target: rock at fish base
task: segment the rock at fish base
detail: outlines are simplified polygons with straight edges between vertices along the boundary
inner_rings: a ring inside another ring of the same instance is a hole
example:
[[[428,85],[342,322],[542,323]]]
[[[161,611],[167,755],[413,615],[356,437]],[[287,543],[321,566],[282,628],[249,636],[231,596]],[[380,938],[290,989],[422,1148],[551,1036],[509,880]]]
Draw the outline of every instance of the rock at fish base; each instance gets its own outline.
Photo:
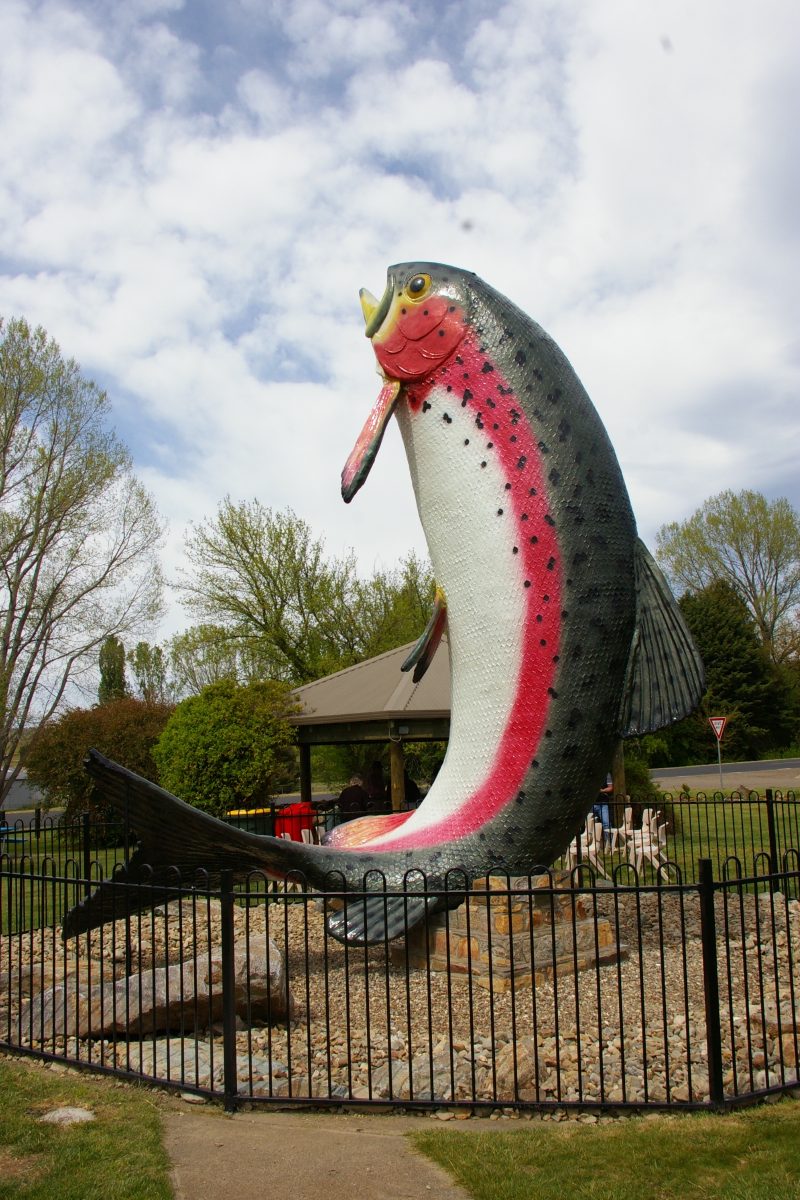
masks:
[[[127,1033],[133,1037],[164,1030],[184,1032],[207,1027],[222,1018],[222,953],[218,947],[207,956],[172,966],[153,968],[105,986],[88,989],[77,981],[60,984],[35,996],[20,1012],[20,1036],[33,1043],[63,1036],[85,1037]],[[234,945],[235,1005],[238,1015],[248,1020],[264,1020],[274,1024],[287,1023],[296,1013],[281,954],[271,940],[255,935],[238,941]]]

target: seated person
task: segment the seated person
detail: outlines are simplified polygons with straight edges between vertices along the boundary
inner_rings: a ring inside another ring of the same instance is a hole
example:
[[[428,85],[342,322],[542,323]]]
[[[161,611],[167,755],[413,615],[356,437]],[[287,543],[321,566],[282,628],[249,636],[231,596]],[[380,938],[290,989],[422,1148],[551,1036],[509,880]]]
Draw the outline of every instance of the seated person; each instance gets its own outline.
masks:
[[[335,802],[329,802],[330,806],[338,809],[341,822],[349,821],[366,813],[369,802],[369,796],[364,784],[364,779],[360,775],[356,774],[351,777],[348,785],[344,788]]]

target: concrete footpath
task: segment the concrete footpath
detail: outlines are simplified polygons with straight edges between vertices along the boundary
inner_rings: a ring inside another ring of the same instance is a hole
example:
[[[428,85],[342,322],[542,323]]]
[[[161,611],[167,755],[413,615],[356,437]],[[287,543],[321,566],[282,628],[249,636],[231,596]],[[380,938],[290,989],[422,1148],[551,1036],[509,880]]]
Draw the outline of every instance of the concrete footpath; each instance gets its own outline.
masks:
[[[165,1145],[172,1164],[172,1179],[176,1200],[226,1200],[235,1195],[262,1195],[271,1200],[421,1200],[470,1200],[468,1193],[453,1183],[445,1171],[414,1150],[405,1132],[430,1128],[433,1122],[401,1116],[299,1113],[238,1113],[231,1117],[212,1107],[166,1111],[163,1116]]]

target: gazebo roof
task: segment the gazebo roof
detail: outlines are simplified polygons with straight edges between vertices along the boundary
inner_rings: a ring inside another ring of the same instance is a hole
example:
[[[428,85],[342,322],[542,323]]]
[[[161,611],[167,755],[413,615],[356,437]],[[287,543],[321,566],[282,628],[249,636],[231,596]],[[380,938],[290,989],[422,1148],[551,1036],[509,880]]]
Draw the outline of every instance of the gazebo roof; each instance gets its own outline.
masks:
[[[296,689],[293,693],[303,706],[302,712],[292,718],[301,741],[322,743],[335,741],[394,740],[398,737],[425,738],[446,738],[449,727],[450,705],[450,666],[448,641],[444,638],[423,679],[415,685],[411,672],[401,672],[401,665],[415,643],[410,643]]]

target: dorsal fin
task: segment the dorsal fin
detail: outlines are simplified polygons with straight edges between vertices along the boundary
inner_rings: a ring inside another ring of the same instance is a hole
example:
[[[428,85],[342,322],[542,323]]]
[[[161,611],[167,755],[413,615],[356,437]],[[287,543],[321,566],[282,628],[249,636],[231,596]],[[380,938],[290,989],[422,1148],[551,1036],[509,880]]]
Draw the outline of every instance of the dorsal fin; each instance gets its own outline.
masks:
[[[648,733],[674,723],[690,713],[697,707],[704,691],[704,675],[703,664],[679,607],[662,573],[643,543],[637,538],[635,548],[636,623],[632,641],[620,714],[620,732],[623,737]]]

